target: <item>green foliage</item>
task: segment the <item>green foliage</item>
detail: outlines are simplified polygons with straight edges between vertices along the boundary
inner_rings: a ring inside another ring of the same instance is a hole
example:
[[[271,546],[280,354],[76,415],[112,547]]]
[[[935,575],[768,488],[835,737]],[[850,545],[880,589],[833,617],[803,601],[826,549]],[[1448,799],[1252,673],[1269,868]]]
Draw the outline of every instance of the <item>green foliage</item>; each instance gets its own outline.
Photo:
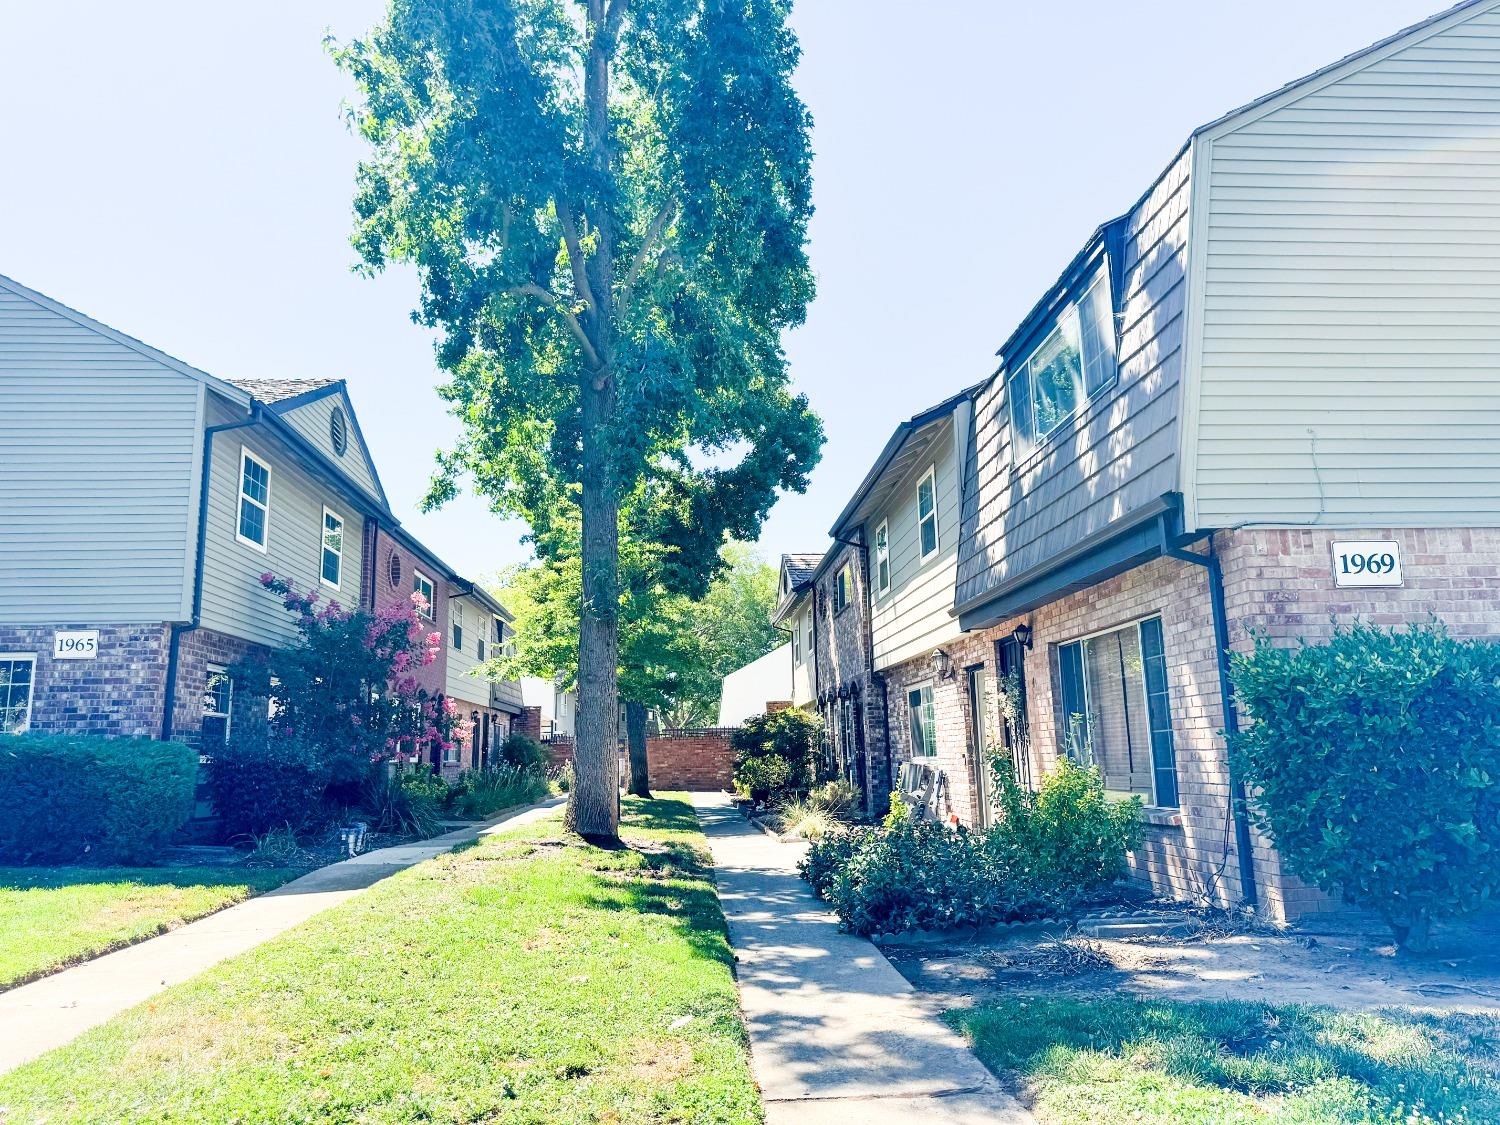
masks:
[[[365,785],[362,803],[375,831],[425,838],[437,835],[441,830],[448,786],[427,768],[419,767],[391,772],[382,767],[373,772]]]
[[[320,751],[295,737],[268,736],[265,732],[235,732],[225,747],[214,754],[207,768],[207,784],[211,802],[220,818],[225,838],[246,836],[258,838],[280,827],[295,834],[319,817],[330,772]]]
[[[735,756],[735,785],[738,790],[758,804],[781,804],[808,793],[816,779],[816,752],[822,727],[819,718],[799,709],[789,708],[752,717],[731,734],[730,740]]]
[[[849,814],[857,801],[857,792],[851,783],[842,779],[835,779],[814,787],[810,792],[807,799],[810,806],[834,817],[841,818]]]
[[[245,860],[246,867],[259,868],[284,868],[313,866],[315,862],[307,851],[302,848],[296,832],[287,824],[276,826],[254,838],[253,848]]]
[[[506,763],[465,772],[449,790],[447,796],[448,807],[465,819],[483,819],[506,809],[538,801],[548,794],[549,787],[545,769],[540,763],[518,765]]]
[[[501,757],[505,763],[518,768],[533,768],[544,770],[551,762],[550,754],[541,743],[524,734],[517,732],[509,735],[502,744],[500,750]]]
[[[1047,916],[1072,908],[1125,875],[1127,852],[1138,845],[1142,831],[1139,801],[1115,802],[1108,799],[1097,771],[1062,762],[1035,794],[1024,792],[1010,777],[1001,776],[1001,821],[981,834],[915,818],[897,793],[892,795],[891,809],[880,828],[827,833],[813,842],[798,871],[835,910],[846,929],[861,934],[968,925]]]
[[[1239,700],[1253,720],[1232,741],[1237,768],[1256,794],[1254,810],[1293,873],[1354,905],[1380,911],[1403,943],[1422,945],[1430,919],[1477,909],[1500,891],[1500,646],[1488,642],[1455,640],[1437,623],[1396,631],[1361,625],[1337,629],[1329,643],[1278,649],[1262,638],[1252,654],[1235,656],[1232,679]]]
[[[76,862],[85,858],[92,863],[123,863],[150,859],[192,815],[198,756],[184,744],[139,738],[111,738],[30,733],[6,738],[0,749],[0,861],[31,863]]]
[[[887,812],[882,820],[882,827],[889,829],[899,827],[908,821],[912,817],[911,809],[900,790],[894,790],[890,795]]]
[[[1007,755],[992,759],[999,809],[997,824],[987,833],[986,844],[1015,887],[1019,898],[1029,899],[1033,911],[1067,910],[1127,875],[1127,854],[1139,846],[1144,832],[1139,797],[1120,802],[1107,797],[1099,771],[1061,758],[1034,793],[1017,784],[1010,759]]]
[[[567,794],[573,787],[575,779],[573,765],[571,761],[563,764],[561,768],[556,770],[551,782],[556,791],[561,794]]]

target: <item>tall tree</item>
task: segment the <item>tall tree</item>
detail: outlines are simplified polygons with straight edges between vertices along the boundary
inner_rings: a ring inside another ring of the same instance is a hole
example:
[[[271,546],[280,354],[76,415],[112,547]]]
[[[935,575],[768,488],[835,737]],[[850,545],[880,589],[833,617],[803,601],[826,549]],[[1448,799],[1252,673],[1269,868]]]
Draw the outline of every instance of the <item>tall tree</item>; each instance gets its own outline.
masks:
[[[439,362],[453,377],[444,390],[466,427],[459,445],[442,456],[430,502],[442,502],[469,476],[498,511],[525,516],[542,558],[560,557],[576,526],[580,564],[576,784],[570,796],[567,822],[587,838],[615,839],[620,510],[623,500],[649,494],[656,542],[665,548],[663,580],[683,593],[702,594],[726,536],[753,541],[778,489],[802,490],[822,442],[821,428],[804,400],[789,393],[781,333],[802,321],[814,287],[804,251],[810,198],[810,119],[790,83],[800,50],[787,22],[790,0],[391,0],[385,18],[369,35],[333,52],[361,90],[353,121],[373,150],[358,172],[356,247],[372,271],[394,261],[415,263],[424,285],[418,320],[440,331]]]

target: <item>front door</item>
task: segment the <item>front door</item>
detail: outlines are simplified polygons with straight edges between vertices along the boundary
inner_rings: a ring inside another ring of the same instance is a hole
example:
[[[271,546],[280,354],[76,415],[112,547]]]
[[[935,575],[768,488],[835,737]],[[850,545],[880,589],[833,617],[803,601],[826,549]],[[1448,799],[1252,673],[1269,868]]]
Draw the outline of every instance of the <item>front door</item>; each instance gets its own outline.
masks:
[[[1025,648],[1013,635],[996,642],[999,676],[1000,732],[1003,744],[1010,754],[1017,781],[1024,789],[1033,790],[1030,755],[1025,670]]]
[[[990,763],[994,749],[990,718],[992,699],[992,681],[989,671],[982,665],[968,669],[969,745],[978,798],[978,822],[981,829],[993,826],[995,814],[993,774]]]

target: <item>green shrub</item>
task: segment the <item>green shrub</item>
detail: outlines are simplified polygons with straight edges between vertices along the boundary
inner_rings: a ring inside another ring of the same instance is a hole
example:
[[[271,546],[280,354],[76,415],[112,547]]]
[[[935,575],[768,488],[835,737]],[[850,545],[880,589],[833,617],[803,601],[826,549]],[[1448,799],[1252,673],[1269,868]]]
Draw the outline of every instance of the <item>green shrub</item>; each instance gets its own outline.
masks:
[[[223,749],[214,754],[207,768],[207,785],[210,799],[222,823],[224,835],[231,839],[243,836],[258,838],[282,826],[297,834],[319,816],[330,773],[315,749],[294,738],[268,738],[263,732],[233,736]]]
[[[365,788],[363,806],[375,831],[425,838],[436,835],[441,831],[447,786],[442,780],[425,767],[416,767],[391,774],[382,763],[372,774]]]
[[[141,739],[37,734],[7,736],[0,743],[0,861],[62,863],[86,860],[92,863],[131,863],[148,861],[192,815],[198,756],[184,744]]]
[[[1108,797],[1099,771],[1061,759],[1034,793],[1017,784],[1008,754],[992,760],[999,810],[997,824],[986,834],[986,846],[992,851],[995,862],[1004,868],[1017,894],[1029,900],[1028,912],[1039,913],[1066,910],[1123,878],[1128,872],[1127,856],[1140,844],[1144,830],[1139,797],[1121,802]]]
[[[735,755],[735,783],[737,790],[758,804],[783,804],[788,800],[806,795],[817,779],[817,750],[822,728],[819,718],[799,709],[789,708],[752,717],[732,733],[730,741]]]
[[[549,786],[545,771],[537,765],[522,767],[506,764],[466,772],[450,790],[449,806],[460,816],[470,819],[482,819],[505,809],[534,802],[549,794]]]
[[[1425,947],[1431,919],[1470,911],[1500,895],[1500,645],[1454,639],[1436,623],[1394,632],[1364,625],[1337,629],[1329,643],[1277,649],[1260,637],[1252,654],[1235,656],[1232,683],[1250,721],[1231,743],[1237,768],[1255,793],[1255,816],[1274,840],[1290,872],[1354,905],[1380,911],[1404,945]]]
[[[542,744],[524,734],[517,732],[507,736],[501,747],[501,757],[505,763],[519,768],[537,767],[545,769],[550,763],[550,755]]]
[[[1141,840],[1140,801],[1116,802],[1108,799],[1097,771],[1062,762],[1033,795],[1002,776],[1000,824],[981,834],[914,818],[898,794],[893,794],[891,810],[880,828],[830,832],[813,841],[798,870],[816,892],[832,906],[846,929],[861,934],[959,926],[1048,916],[1070,908],[1125,875],[1127,853]]]

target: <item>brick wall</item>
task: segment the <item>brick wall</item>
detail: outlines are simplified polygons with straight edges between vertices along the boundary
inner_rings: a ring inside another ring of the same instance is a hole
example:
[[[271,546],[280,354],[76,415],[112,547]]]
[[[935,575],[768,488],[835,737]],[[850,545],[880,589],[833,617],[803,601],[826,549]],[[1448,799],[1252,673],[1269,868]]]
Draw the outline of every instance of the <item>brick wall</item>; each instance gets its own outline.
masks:
[[[233,669],[236,664],[267,657],[271,651],[263,646],[211,630],[201,628],[184,632],[179,642],[176,691],[173,722],[173,738],[196,747],[200,744],[204,692],[210,663]],[[232,728],[247,733],[251,728],[264,730],[267,719],[267,704],[264,697],[251,696],[242,681],[235,683],[231,707]]]
[[[513,720],[511,729],[516,733],[524,735],[538,741],[541,741],[541,708],[537,706],[523,706],[521,714]]]
[[[29,626],[0,625],[0,652],[33,655],[35,661],[30,730],[39,732],[158,737],[164,701],[168,627],[164,623],[96,626],[86,623],[61,625]],[[90,660],[52,660],[55,631],[95,629],[99,632],[99,656]]]
[[[447,615],[450,595],[449,586],[435,567],[424,562],[413,552],[398,542],[382,528],[376,534],[371,571],[373,605],[377,610],[398,605],[409,606],[413,590],[413,574],[418,570],[432,580],[434,588],[433,620],[429,627],[441,638],[437,648],[437,657],[431,664],[411,669],[411,674],[419,686],[433,696],[447,693],[447,654],[451,640]],[[399,559],[399,575],[393,584],[391,559]]]
[[[715,791],[732,789],[733,755],[729,741],[732,728],[703,728],[664,732],[647,738],[649,784],[653,791]],[[557,738],[547,744],[554,766],[572,762],[574,744],[572,738]],[[622,778],[624,773],[622,749]]]

